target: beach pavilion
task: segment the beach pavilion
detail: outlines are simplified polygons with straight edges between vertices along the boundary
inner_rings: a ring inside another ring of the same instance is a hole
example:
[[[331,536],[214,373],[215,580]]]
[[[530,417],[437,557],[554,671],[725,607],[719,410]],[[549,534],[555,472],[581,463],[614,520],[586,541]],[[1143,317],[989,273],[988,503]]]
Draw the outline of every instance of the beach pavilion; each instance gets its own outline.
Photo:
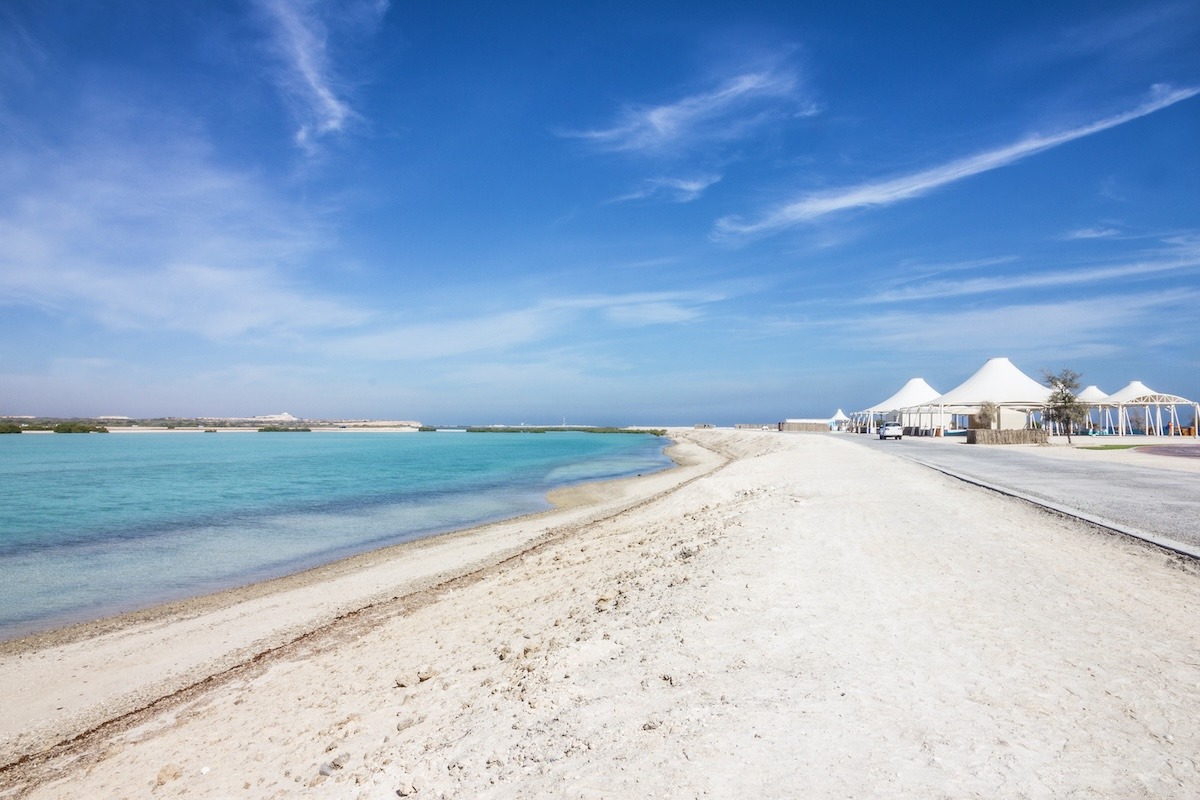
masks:
[[[907,424],[903,419],[902,409],[918,406],[939,396],[939,392],[931,387],[923,378],[915,377],[908,381],[896,392],[884,400],[868,408],[854,413],[854,428],[863,429],[868,433],[874,433],[879,419],[895,413],[903,426]]]
[[[1023,373],[1007,357],[996,357],[987,360],[976,372],[956,387],[940,395],[921,378],[912,378],[894,394],[881,402],[852,415],[855,430],[872,433],[883,419],[899,421],[909,433],[937,434],[941,431],[966,427],[965,421],[958,418],[976,414],[985,403],[993,403],[1000,409],[997,428],[1004,430],[1031,428],[1040,422],[1053,390]],[[1200,403],[1179,396],[1157,392],[1139,381],[1131,381],[1126,387],[1108,396],[1094,384],[1079,392],[1076,398],[1089,406],[1089,424],[1092,428],[1121,435],[1187,435],[1200,439]],[[1186,427],[1181,424],[1179,407],[1192,410],[1192,424]],[[1091,411],[1096,411],[1098,417],[1093,423]]]
[[[1042,411],[1047,404],[1051,393],[1050,388],[1030,378],[1005,357],[996,357],[987,360],[976,372],[962,383],[944,394],[906,410],[917,417],[917,427],[948,428],[944,421],[948,418],[976,413],[984,403],[993,403],[1000,408],[999,429],[1017,429],[1030,427],[1033,415]],[[924,424],[928,414],[929,426]]]
[[[1118,435],[1141,433],[1148,435],[1175,435],[1183,433],[1178,414],[1178,406],[1191,407],[1193,414],[1190,436],[1198,436],[1197,427],[1200,423],[1200,404],[1182,397],[1154,391],[1136,379],[1107,397],[1103,403],[1107,408],[1116,410]]]
[[[1092,431],[1113,432],[1115,428],[1112,417],[1113,406],[1108,405],[1109,395],[1101,390],[1095,385],[1090,385],[1076,395],[1078,400],[1088,406],[1088,426]],[[1093,419],[1093,412],[1097,413]]]

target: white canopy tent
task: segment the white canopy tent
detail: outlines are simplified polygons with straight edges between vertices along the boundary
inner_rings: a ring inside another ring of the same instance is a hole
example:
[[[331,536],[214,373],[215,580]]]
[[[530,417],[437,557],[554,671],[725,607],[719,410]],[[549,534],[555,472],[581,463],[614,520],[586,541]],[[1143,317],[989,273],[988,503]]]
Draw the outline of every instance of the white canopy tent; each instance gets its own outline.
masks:
[[[1112,418],[1113,407],[1108,404],[1109,395],[1101,390],[1095,385],[1090,385],[1076,395],[1079,401],[1088,405],[1088,423],[1090,429],[1105,432],[1112,432],[1115,428]],[[1097,413],[1093,419],[1093,411]]]
[[[1000,428],[1029,428],[1049,403],[1053,390],[1025,374],[1006,357],[996,357],[987,360],[972,376],[941,396],[921,378],[913,378],[887,399],[851,415],[855,426],[873,432],[881,416],[897,420],[906,427],[948,429],[946,421],[956,416],[976,413],[984,403],[993,403],[1000,408]],[[1089,421],[1093,427],[1123,435],[1137,432],[1149,435],[1188,435],[1200,439],[1200,403],[1179,396],[1157,392],[1139,381],[1132,381],[1125,387],[1109,396],[1093,384],[1077,394],[1078,399],[1089,406]],[[1189,428],[1182,427],[1178,410],[1180,406],[1192,409],[1193,420]],[[1091,410],[1096,410],[1098,419],[1092,424]]]
[[[1107,397],[1105,404],[1117,409],[1117,435],[1135,434],[1137,420],[1132,417],[1130,412],[1142,411],[1142,433],[1149,435],[1169,435],[1182,433],[1177,406],[1191,406],[1193,411],[1192,436],[1197,437],[1197,426],[1200,422],[1200,404],[1179,396],[1160,393],[1135,380]]]
[[[1050,388],[1035,381],[1020,370],[1007,357],[996,357],[987,360],[975,373],[958,386],[910,411],[916,412],[920,420],[927,412],[931,419],[944,419],[946,414],[964,414],[976,411],[985,403],[995,403],[1001,410],[1001,428],[1006,425],[1006,415],[1010,421],[1014,412],[1020,413],[1022,422],[1021,427],[1028,427],[1032,413],[1045,407],[1051,392]]]
[[[1090,385],[1079,392],[1076,398],[1082,402],[1094,405],[1102,405],[1110,397],[1095,385]]]
[[[902,409],[918,406],[939,396],[939,392],[931,387],[923,378],[915,377],[909,380],[896,392],[884,400],[868,408],[854,413],[855,426],[865,426],[868,432],[874,432],[877,421],[876,417],[896,413],[900,413]]]

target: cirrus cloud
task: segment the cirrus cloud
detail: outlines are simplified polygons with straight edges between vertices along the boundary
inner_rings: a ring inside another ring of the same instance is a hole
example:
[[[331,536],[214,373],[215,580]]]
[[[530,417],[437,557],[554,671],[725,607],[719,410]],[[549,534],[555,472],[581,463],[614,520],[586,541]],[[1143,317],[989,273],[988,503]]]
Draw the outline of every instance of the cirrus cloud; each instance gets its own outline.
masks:
[[[773,234],[802,223],[811,222],[835,213],[853,209],[885,206],[924,195],[939,188],[979,174],[1004,167],[1036,154],[1143,117],[1200,94],[1200,86],[1176,89],[1156,85],[1151,99],[1129,111],[1107,117],[1092,123],[1051,134],[1035,134],[1008,145],[949,162],[932,168],[890,179],[869,182],[836,190],[810,193],[748,221],[736,216],[726,216],[716,222],[712,237],[718,239],[747,238]]]
[[[615,122],[606,128],[560,131],[560,136],[582,140],[602,150],[657,155],[692,148],[699,143],[737,139],[770,120],[784,117],[811,116],[819,113],[816,104],[801,96],[801,81],[792,71],[779,69],[741,73],[728,78],[711,90],[690,95],[669,103],[654,106],[628,105],[621,110]]]
[[[315,151],[317,141],[327,135],[341,132],[359,116],[347,98],[349,91],[348,83],[335,66],[330,45],[330,21],[341,23],[358,35],[375,28],[389,6],[386,0],[360,1],[337,5],[291,0],[256,0],[269,26],[271,48],[277,58],[273,72],[277,86],[288,102],[298,123],[294,138],[297,145],[310,154]]]

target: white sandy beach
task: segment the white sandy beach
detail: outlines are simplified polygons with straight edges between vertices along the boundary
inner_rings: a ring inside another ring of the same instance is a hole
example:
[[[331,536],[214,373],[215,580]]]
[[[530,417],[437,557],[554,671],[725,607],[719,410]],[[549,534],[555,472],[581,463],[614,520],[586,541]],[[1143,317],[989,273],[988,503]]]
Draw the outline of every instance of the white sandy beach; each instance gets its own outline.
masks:
[[[0,764],[28,757],[0,773],[0,797],[490,797],[1192,797],[1200,795],[1200,572],[1194,564],[970,486],[836,436],[718,431],[676,431],[683,467],[662,474],[566,492],[557,511],[376,553],[262,586],[0,646]]]

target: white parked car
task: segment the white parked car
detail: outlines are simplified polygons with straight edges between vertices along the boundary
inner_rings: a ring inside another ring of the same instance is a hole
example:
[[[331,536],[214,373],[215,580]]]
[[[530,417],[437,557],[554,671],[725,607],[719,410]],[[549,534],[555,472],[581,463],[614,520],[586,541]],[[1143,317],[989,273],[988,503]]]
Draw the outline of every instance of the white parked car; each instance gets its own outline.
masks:
[[[903,428],[898,422],[885,422],[879,428],[879,439],[884,440],[890,438],[898,440],[902,439],[903,433]]]

